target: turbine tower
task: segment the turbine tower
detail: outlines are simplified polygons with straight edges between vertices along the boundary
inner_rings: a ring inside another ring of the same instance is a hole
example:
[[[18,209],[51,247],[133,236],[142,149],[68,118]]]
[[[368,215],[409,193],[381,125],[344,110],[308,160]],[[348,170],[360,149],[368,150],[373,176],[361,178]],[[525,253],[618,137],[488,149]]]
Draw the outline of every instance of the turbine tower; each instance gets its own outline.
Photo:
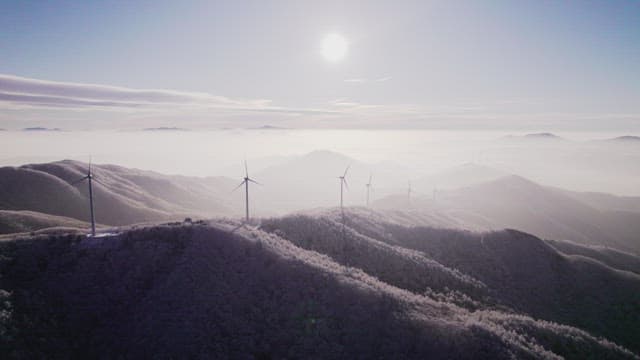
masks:
[[[366,206],[369,207],[370,199],[370,192],[372,184],[372,175],[370,174],[369,180],[367,184],[366,185],[367,190],[366,195]]]
[[[92,187],[93,175],[91,171],[91,159],[90,159],[88,168],[87,175],[75,181],[71,185],[76,184],[85,180],[88,180],[89,198],[90,207],[91,229],[91,237],[95,237],[96,233],[95,232],[95,220],[94,211],[93,196]]]
[[[236,190],[244,185],[245,187],[245,221],[249,223],[249,182],[252,182],[259,185],[263,185],[250,178],[248,172],[248,168],[246,160],[244,162],[245,172],[245,176],[242,181],[232,192]]]
[[[346,176],[348,171],[350,167],[350,164],[345,170],[343,174],[343,175],[338,177],[340,180],[340,207],[342,211],[343,209],[343,194],[345,186],[348,190],[348,184],[346,180]]]

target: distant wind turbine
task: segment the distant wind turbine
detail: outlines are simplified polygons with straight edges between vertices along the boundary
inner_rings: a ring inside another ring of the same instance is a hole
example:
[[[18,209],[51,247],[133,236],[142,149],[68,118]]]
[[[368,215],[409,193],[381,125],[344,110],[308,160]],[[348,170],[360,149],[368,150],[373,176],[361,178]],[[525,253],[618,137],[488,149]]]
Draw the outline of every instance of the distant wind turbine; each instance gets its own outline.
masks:
[[[259,185],[263,185],[258,182],[250,178],[248,172],[248,168],[246,160],[244,162],[245,172],[245,176],[242,181],[232,192],[245,185],[245,218],[246,222],[249,222],[249,182],[252,182]]]
[[[367,184],[366,185],[367,190],[366,195],[366,206],[369,207],[370,199],[370,192],[372,184],[372,174],[370,174],[369,180]]]
[[[91,230],[91,237],[95,237],[96,233],[95,232],[95,220],[94,211],[93,196],[92,187],[93,175],[91,171],[91,159],[90,159],[88,168],[87,175],[71,183],[71,185],[74,185],[85,180],[88,180],[89,195],[90,205]]]
[[[409,205],[411,202],[411,196],[412,192],[411,183],[409,180],[408,185],[408,192],[407,190],[408,201]]]
[[[343,196],[344,188],[348,188],[348,184],[346,180],[346,176],[348,171],[350,167],[350,165],[346,167],[346,168],[343,175],[338,177],[340,180],[340,207],[342,211],[343,209]]]

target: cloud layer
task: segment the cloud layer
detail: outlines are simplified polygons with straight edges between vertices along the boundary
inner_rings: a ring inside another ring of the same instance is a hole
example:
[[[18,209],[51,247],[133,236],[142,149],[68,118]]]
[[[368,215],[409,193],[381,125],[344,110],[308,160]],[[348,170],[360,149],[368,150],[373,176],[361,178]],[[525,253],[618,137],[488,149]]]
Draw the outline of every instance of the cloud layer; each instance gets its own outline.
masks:
[[[319,109],[301,109],[273,106],[270,100],[262,99],[232,99],[227,97],[198,92],[191,92],[157,89],[139,89],[93,84],[61,82],[50,81],[0,74],[0,103],[13,108],[38,107],[53,108],[75,109],[97,108],[116,109],[134,111],[138,109],[155,109],[178,108],[184,110],[218,110],[278,113],[329,113],[332,111]]]
[[[497,102],[464,102],[445,104],[412,103],[396,104],[367,103],[351,98],[341,98],[329,100],[318,99],[318,103],[309,107],[277,106],[269,99],[240,99],[200,92],[179,91],[166,89],[142,89],[94,84],[49,81],[4,74],[0,74],[0,124],[4,127],[13,122],[13,127],[25,127],[20,122],[29,122],[29,126],[61,126],[60,121],[71,121],[75,118],[84,120],[90,129],[98,121],[107,126],[118,120],[130,120],[130,126],[138,126],[142,120],[146,127],[181,122],[180,127],[192,125],[183,122],[194,122],[206,126],[256,126],[266,123],[287,127],[372,128],[410,128],[473,129],[526,127],[532,129],[585,128],[616,127],[630,130],[638,128],[638,113],[583,113],[552,111],[534,99],[503,99]],[[382,77],[375,79],[345,79],[345,85],[387,82],[392,77]]]

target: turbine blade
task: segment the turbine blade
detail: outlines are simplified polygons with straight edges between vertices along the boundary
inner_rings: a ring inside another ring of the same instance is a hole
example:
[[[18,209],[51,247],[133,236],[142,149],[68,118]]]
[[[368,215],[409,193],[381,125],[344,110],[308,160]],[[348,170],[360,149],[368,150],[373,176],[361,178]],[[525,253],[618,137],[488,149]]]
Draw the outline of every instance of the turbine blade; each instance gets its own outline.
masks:
[[[82,180],[88,179],[89,175],[85,176],[81,178],[70,183],[70,185],[74,185],[78,183],[84,181]]]
[[[88,170],[88,174],[91,174],[92,156],[90,154],[90,158]]]
[[[348,184],[346,180],[346,178],[343,178],[342,180],[344,183],[346,189],[348,190],[349,188]]]
[[[258,185],[261,185],[262,187],[263,184],[256,181],[252,179],[248,178],[248,181],[252,182]]]
[[[244,161],[245,170],[245,174],[248,179],[248,168],[246,158]]]
[[[106,187],[108,186],[100,180],[99,180],[96,178],[92,176],[92,181],[94,181]]]
[[[245,184],[245,180],[243,180],[238,186],[234,188],[231,192],[234,192],[243,185]]]
[[[346,177],[348,171],[350,167],[350,165],[348,165],[345,170],[343,177]]]

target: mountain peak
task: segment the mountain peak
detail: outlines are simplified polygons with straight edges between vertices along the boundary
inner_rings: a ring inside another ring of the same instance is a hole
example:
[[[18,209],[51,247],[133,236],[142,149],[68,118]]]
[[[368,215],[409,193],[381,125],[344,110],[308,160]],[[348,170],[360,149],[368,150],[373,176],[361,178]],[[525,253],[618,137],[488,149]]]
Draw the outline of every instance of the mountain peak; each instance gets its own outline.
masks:
[[[188,131],[189,129],[177,127],[152,127],[150,128],[144,128],[143,131],[152,132],[156,131],[157,132],[162,132],[181,131]]]
[[[509,175],[503,176],[491,182],[495,184],[515,184],[523,186],[540,187],[541,185],[527,178],[521,176],[519,175],[511,174]]]
[[[551,139],[560,139],[560,137],[552,133],[547,132],[544,132],[540,133],[532,133],[524,135],[525,138],[532,138]]]
[[[609,139],[608,138],[609,141],[622,142],[640,142],[640,136],[636,136],[626,135],[625,136],[621,136]]]
[[[26,127],[28,128],[23,128],[22,131],[31,132],[43,131],[41,132],[49,131],[61,131],[61,129],[59,128],[55,128],[37,127]]]
[[[517,140],[515,139],[524,140],[554,140],[552,141],[561,140],[565,139],[553,133],[547,132],[541,132],[539,133],[530,133],[523,135],[508,135],[502,138],[506,140]]]

